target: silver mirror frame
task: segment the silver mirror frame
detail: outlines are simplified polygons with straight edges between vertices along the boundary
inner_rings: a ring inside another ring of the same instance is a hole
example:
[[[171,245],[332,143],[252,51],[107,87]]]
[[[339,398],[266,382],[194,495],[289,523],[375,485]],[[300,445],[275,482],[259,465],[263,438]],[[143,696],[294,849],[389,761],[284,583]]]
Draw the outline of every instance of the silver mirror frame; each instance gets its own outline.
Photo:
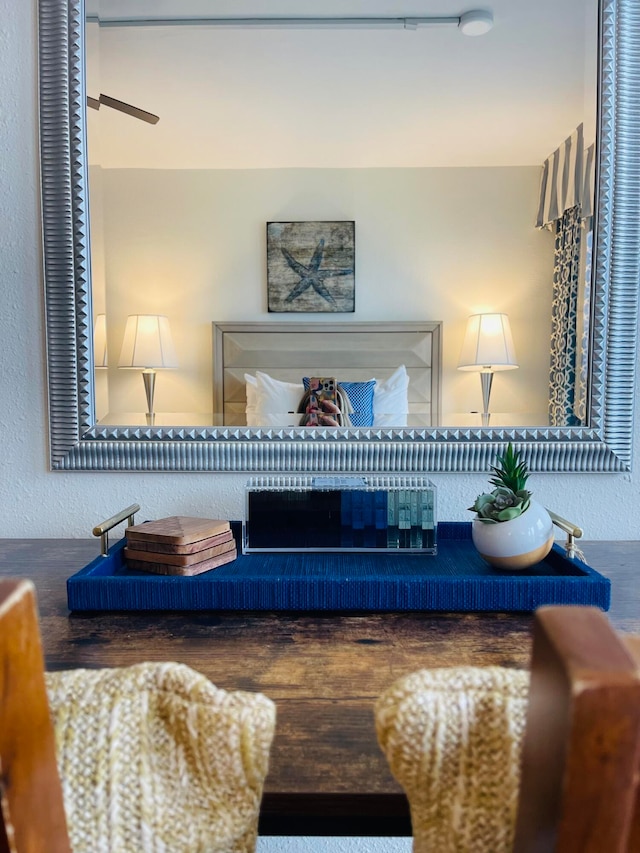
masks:
[[[533,471],[600,472],[628,471],[631,466],[640,256],[640,196],[636,179],[640,156],[640,104],[636,85],[640,70],[640,5],[637,0],[601,0],[597,218],[589,427],[470,429],[296,429],[104,427],[95,421],[85,108],[84,39],[84,0],[39,0],[40,118],[46,333],[51,468],[55,470],[152,471],[337,471],[438,472],[487,471],[498,449],[511,440],[525,451]]]

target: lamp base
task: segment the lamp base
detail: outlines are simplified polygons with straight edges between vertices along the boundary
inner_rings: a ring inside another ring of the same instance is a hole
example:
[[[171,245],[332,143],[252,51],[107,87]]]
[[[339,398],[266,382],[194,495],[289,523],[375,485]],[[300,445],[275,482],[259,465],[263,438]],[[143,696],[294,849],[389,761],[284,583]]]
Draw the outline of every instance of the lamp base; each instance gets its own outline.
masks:
[[[152,369],[146,369],[142,371],[142,375],[147,401],[147,411],[146,416],[148,425],[153,425],[155,420],[154,405],[154,396],[156,371]]]
[[[489,412],[489,405],[493,376],[493,372],[484,371],[479,373],[481,384],[483,405],[482,420],[482,426],[489,426],[490,413]]]

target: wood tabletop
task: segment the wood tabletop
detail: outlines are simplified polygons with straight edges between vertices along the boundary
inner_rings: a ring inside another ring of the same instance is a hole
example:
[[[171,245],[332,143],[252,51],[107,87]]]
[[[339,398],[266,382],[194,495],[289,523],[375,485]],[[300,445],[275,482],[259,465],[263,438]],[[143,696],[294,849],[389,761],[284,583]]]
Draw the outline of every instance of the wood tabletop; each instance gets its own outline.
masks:
[[[260,827],[261,834],[348,835],[411,835],[406,799],[390,774],[376,741],[373,713],[374,700],[397,678],[419,668],[465,664],[527,667],[529,658],[531,617],[527,614],[385,613],[286,613],[226,612],[68,613],[65,580],[93,559],[99,551],[97,540],[0,539],[0,575],[33,579],[37,590],[46,663],[48,670],[128,665],[146,660],[170,660],[189,664],[222,688],[265,692],[277,705],[277,728],[265,790]],[[640,633],[640,597],[636,575],[640,557],[640,542],[589,542],[582,545],[589,565],[612,579],[611,623],[619,630]]]

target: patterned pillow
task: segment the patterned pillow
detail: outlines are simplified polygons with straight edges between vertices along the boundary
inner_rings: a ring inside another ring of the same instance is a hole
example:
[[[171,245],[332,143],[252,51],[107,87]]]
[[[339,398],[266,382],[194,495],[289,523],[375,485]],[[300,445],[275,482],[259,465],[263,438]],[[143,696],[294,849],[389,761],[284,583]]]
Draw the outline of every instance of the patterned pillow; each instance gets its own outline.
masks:
[[[347,395],[354,410],[350,415],[350,419],[353,426],[360,427],[369,427],[373,425],[373,403],[376,381],[374,379],[364,382],[346,382],[338,380],[339,384]],[[306,392],[309,387],[309,377],[303,377],[303,384]]]

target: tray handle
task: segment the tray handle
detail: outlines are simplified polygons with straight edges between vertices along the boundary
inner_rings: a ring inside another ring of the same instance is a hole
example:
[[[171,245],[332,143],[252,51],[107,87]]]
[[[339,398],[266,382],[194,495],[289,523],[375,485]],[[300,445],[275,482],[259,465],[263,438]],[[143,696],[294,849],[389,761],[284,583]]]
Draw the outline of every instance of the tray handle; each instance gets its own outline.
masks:
[[[95,526],[92,531],[93,535],[101,538],[101,556],[105,557],[108,555],[109,543],[109,539],[108,534],[111,529],[119,524],[126,519],[128,527],[134,525],[134,514],[140,510],[139,504],[133,504],[114,515],[108,519]]]
[[[583,537],[583,529],[563,518],[552,511],[547,509],[553,523],[567,534],[567,539],[565,545],[567,557],[572,558],[577,558],[583,562],[587,562],[584,553],[576,546],[575,539]]]

